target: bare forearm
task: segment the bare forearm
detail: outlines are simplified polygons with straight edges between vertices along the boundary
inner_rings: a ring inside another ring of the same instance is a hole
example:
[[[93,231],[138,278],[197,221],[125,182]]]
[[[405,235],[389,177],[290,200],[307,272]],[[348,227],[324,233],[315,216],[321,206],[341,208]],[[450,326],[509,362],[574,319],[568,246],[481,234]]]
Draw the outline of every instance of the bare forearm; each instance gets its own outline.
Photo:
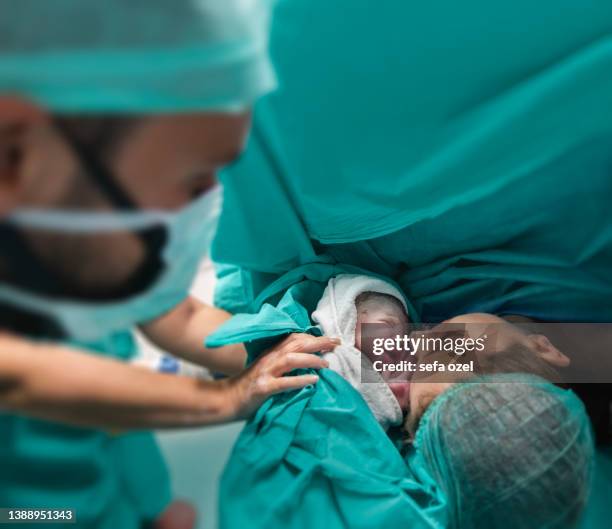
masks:
[[[307,335],[291,335],[266,352],[239,375],[217,382],[210,382],[184,377],[155,373],[145,369],[65,347],[36,342],[0,333],[0,409],[63,423],[105,429],[139,429],[200,426],[248,418],[271,395],[316,383],[318,378],[314,373],[287,377],[285,375],[297,369],[315,369],[327,367],[327,363],[313,352],[332,350],[338,343],[326,337],[317,338]]]
[[[207,337],[232,316],[227,312],[200,302],[193,298],[188,298],[180,305],[167,314],[140,327],[145,335],[161,348],[175,355],[197,364],[205,366],[213,371],[229,375],[238,373],[244,369],[246,358],[246,352],[241,343],[217,348],[206,348],[204,344]]]
[[[42,352],[39,347],[15,342],[10,347],[10,351],[0,351],[0,407],[36,417],[73,424],[107,429],[154,428],[203,425],[231,420],[227,382],[204,382],[189,378],[154,373],[145,369],[61,347],[46,346]],[[6,349],[9,343],[5,340],[0,349]]]

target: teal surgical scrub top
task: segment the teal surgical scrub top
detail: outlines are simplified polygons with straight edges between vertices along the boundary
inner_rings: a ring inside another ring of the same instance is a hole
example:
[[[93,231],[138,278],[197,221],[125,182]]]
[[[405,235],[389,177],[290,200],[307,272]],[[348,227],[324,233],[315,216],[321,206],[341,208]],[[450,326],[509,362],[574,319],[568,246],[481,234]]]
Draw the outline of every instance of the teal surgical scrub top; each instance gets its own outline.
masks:
[[[4,508],[75,509],[77,524],[68,526],[89,529],[139,529],[144,520],[152,520],[165,509],[170,500],[170,482],[168,473],[158,447],[151,433],[114,434],[93,429],[72,427],[1,412],[0,417],[0,506]],[[98,354],[102,354],[126,360],[133,354],[134,346],[130,333],[119,333],[100,343],[92,344],[72,344]],[[26,527],[38,527],[35,523]]]

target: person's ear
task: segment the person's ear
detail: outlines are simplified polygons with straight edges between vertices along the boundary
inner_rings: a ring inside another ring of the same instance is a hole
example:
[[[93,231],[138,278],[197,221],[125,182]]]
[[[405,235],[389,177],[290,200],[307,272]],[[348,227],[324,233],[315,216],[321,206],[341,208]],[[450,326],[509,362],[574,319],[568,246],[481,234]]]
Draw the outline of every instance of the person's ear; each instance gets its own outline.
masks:
[[[21,169],[25,148],[24,141],[27,131],[33,126],[39,124],[47,119],[47,114],[39,107],[34,104],[20,98],[6,95],[0,95],[0,217],[4,216],[17,205],[21,181]]]
[[[562,368],[570,366],[570,359],[552,344],[546,336],[539,334],[530,334],[529,338],[535,348],[538,356],[553,366]]]

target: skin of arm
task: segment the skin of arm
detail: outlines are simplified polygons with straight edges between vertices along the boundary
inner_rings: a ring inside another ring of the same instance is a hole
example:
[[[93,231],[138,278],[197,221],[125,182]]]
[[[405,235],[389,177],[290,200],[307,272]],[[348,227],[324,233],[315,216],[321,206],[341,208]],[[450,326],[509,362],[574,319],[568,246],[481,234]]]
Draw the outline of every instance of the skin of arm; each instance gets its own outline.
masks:
[[[222,324],[232,316],[226,311],[207,305],[192,297],[188,297],[183,302],[167,313],[158,318],[140,326],[142,333],[157,346],[173,355],[208,368],[214,372],[229,375],[240,373],[244,368],[247,356],[245,348],[242,344],[234,344],[216,348],[207,348],[204,344],[206,337],[213,332]]]
[[[270,395],[316,383],[318,375],[282,376],[295,369],[327,367],[327,362],[314,353],[332,350],[338,344],[332,339],[301,334],[290,335],[269,350],[239,375],[220,381],[202,381],[194,378],[156,373],[146,369],[62,346],[29,341],[7,334],[0,334],[0,410],[73,425],[112,430],[122,430],[200,426],[249,418]]]

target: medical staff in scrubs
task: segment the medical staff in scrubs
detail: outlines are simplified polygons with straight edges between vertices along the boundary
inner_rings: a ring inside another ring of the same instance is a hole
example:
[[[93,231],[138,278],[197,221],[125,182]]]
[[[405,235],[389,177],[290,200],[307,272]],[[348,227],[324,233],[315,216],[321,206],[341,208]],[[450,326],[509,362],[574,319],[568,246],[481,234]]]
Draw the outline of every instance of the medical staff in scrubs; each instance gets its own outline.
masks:
[[[188,527],[173,510],[167,472],[151,434],[120,432],[158,427],[199,426],[248,417],[269,395],[316,382],[317,375],[282,376],[296,368],[319,368],[325,363],[313,353],[333,346],[329,339],[289,337],[243,372],[245,353],[241,345],[216,349],[204,348],[204,338],[230,315],[189,298],[188,287],[213,238],[222,193],[215,183],[216,170],[233,160],[245,145],[253,102],[274,87],[274,76],[267,54],[267,30],[272,5],[264,0],[187,0],[170,6],[167,1],[128,2],[118,0],[94,3],[65,0],[50,2],[1,0],[0,9],[0,351],[0,504],[3,508],[74,509],[77,528],[130,529],[152,524],[158,527]],[[150,372],[124,363],[135,351],[128,329],[137,324],[152,341],[171,352],[232,376],[217,383]]]

